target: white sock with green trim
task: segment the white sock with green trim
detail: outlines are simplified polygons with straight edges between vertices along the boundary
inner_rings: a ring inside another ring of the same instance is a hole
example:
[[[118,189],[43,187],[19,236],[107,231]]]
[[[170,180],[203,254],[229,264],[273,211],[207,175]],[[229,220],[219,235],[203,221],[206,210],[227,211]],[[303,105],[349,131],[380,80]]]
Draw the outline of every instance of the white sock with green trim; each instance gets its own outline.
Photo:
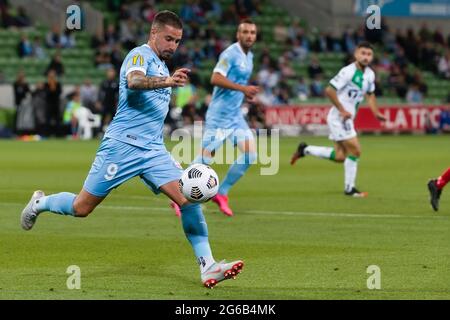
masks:
[[[345,191],[349,192],[350,191],[355,187],[355,183],[357,172],[358,157],[350,156],[345,159],[344,163],[345,179]]]
[[[306,155],[310,155],[321,158],[326,159],[334,160],[335,154],[334,149],[330,147],[314,146],[307,146],[304,150],[304,151]]]

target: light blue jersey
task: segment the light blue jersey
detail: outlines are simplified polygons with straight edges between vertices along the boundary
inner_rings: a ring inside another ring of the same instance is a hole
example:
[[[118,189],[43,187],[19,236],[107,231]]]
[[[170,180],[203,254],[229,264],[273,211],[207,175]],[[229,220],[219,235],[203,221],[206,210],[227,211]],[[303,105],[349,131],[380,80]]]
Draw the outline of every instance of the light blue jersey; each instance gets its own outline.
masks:
[[[243,142],[254,139],[253,134],[244,118],[241,109],[241,105],[245,96],[242,92],[223,88],[216,86],[213,92],[213,96],[206,115],[205,131],[202,140],[202,148],[211,152],[211,154],[219,148],[228,139],[233,145],[238,147],[243,151]],[[253,70],[253,54],[249,51],[246,55],[238,42],[230,46],[220,55],[219,60],[213,72],[217,72],[224,76],[231,82],[246,86]],[[255,152],[244,151],[230,167],[218,191],[218,195],[227,196],[230,189],[244,174],[257,157]],[[200,154],[194,161],[194,163],[210,163],[212,158]],[[226,214],[232,214],[230,208],[229,211],[222,211]]]
[[[205,131],[202,140],[202,147],[211,151],[217,150],[228,138],[234,146],[243,141],[253,139],[253,135],[241,111],[241,106],[245,95],[239,91],[227,89],[215,86],[213,92],[213,96],[206,115]],[[221,74],[233,83],[237,83],[243,85],[247,85],[253,69],[253,54],[249,52],[245,54],[239,43],[234,43],[225,50],[220,56],[217,64],[213,71]]]
[[[215,86],[213,92],[213,96],[206,115],[206,128],[239,128],[243,120],[243,116],[241,110],[241,106],[245,95],[239,91],[227,89]],[[238,42],[236,42],[223,51],[219,58],[219,60],[213,71],[221,74],[233,83],[237,83],[241,85],[247,85],[253,70],[253,53],[249,51],[246,55]]]
[[[112,121],[98,150],[90,171],[84,183],[84,190],[95,196],[104,197],[111,191],[133,177],[139,176],[148,187],[156,193],[160,193],[160,187],[172,181],[176,181],[180,178],[182,171],[180,164],[174,160],[170,153],[166,149],[163,142],[163,131],[164,121],[168,111],[171,92],[171,88],[167,88],[147,90],[132,90],[127,87],[127,75],[134,70],[143,71],[148,77],[153,76],[161,77],[170,75],[167,67],[147,44],[145,44],[132,50],[126,57],[122,65],[120,73],[119,102],[117,113]]]
[[[128,88],[127,83],[127,75],[131,72],[137,70],[144,72],[147,77],[154,76],[161,77],[170,75],[167,67],[147,44],[145,44],[130,51],[122,64],[120,71],[119,98],[117,113],[105,133],[105,137],[117,140],[133,145],[147,149],[164,148],[163,141],[163,130],[164,120],[168,112],[171,93],[171,88],[165,88],[149,90],[133,90]]]

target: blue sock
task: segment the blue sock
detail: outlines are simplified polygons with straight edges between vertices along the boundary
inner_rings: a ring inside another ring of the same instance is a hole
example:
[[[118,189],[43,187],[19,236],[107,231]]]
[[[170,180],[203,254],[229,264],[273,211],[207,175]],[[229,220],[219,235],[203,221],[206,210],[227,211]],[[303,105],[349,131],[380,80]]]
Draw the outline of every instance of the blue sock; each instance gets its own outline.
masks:
[[[211,157],[202,155],[198,155],[193,161],[192,163],[198,164],[202,164],[209,165],[212,163],[212,159]]]
[[[188,204],[181,207],[181,212],[182,224],[185,234],[193,249],[201,270],[202,272],[210,267],[209,266],[215,262],[212,256],[212,254],[208,239],[208,232],[207,225],[202,212],[200,204]]]
[[[228,171],[226,176],[219,188],[218,193],[223,195],[227,195],[230,189],[244,174],[253,162],[255,162],[257,158],[257,153],[242,153],[239,157],[233,164]]]
[[[74,216],[73,202],[74,202],[76,195],[72,193],[64,192],[60,193],[42,197],[35,201],[35,207],[39,213],[44,211],[48,211],[59,214],[64,215],[69,215]]]

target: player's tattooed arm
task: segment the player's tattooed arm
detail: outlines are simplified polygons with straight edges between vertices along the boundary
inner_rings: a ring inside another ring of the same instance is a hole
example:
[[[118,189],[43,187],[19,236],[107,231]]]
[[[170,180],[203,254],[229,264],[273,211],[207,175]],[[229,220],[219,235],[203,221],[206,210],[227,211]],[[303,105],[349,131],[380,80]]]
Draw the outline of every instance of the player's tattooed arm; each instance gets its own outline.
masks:
[[[162,88],[170,86],[170,82],[169,77],[147,77],[143,72],[139,71],[132,71],[127,75],[128,88],[138,90],[145,90]]]
[[[161,88],[171,87],[175,87],[184,86],[188,79],[187,75],[190,70],[185,68],[177,69],[172,76],[162,77],[147,77],[143,72],[139,71],[133,71],[128,74],[127,79],[128,84],[128,88],[136,90],[149,90]]]

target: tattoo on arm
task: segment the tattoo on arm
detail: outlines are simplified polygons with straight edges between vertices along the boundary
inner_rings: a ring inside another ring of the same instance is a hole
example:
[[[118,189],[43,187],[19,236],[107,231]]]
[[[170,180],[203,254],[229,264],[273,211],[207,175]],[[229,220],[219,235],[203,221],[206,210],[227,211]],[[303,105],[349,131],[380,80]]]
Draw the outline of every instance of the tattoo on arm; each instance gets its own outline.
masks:
[[[171,86],[167,82],[167,77],[148,77],[140,71],[132,71],[127,75],[128,88],[132,89],[141,90],[162,88]]]

